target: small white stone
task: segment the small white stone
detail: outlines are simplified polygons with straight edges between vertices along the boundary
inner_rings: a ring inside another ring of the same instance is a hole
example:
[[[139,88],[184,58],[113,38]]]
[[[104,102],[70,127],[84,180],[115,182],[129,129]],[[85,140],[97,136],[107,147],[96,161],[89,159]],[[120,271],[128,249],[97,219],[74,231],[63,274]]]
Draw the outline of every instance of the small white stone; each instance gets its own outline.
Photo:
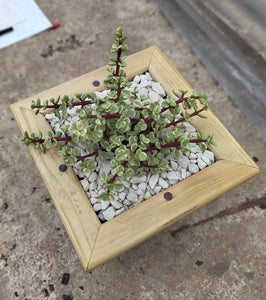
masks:
[[[95,191],[91,190],[90,189],[90,193],[91,197],[96,197],[97,199],[98,195]]]
[[[144,88],[140,88],[138,91],[137,95],[138,93],[138,97],[139,96],[143,95],[148,96],[148,91],[149,93],[148,89]]]
[[[136,202],[137,201],[137,197],[136,193],[132,191],[133,192],[129,192],[127,196],[127,199],[132,202]]]
[[[120,209],[116,211],[116,216],[120,214],[125,211],[125,208],[123,207],[121,208]]]
[[[53,120],[57,122],[60,120],[54,115],[56,114],[52,113],[50,114],[45,114],[45,118],[48,120]]]
[[[90,191],[94,191],[97,187],[97,186],[96,182],[92,182],[89,187]]]
[[[96,202],[93,206],[94,210],[97,211],[98,211],[102,209],[102,207],[101,203]]]
[[[148,81],[145,79],[141,81],[139,85],[139,88],[144,88],[148,86],[149,85],[149,81]]]
[[[201,159],[208,165],[212,164],[211,163],[210,159],[206,156],[203,154],[202,153]]]
[[[165,173],[161,173],[161,178],[162,178],[166,179],[167,177],[167,173],[163,172]]]
[[[190,163],[188,166],[189,172],[195,174],[193,173],[197,173],[199,170],[199,169],[198,165],[194,164],[195,163]]]
[[[97,198],[92,197],[90,198],[89,199],[92,205],[99,201],[99,199]]]
[[[170,180],[178,180],[179,178],[175,172],[174,171],[170,171],[172,172],[167,173],[167,178]]]
[[[202,169],[206,167],[208,165],[200,158],[198,158],[197,161],[197,163],[200,169]]]
[[[139,187],[135,184],[132,184],[132,188],[135,190],[139,189],[137,188]]]
[[[170,185],[166,182],[168,181],[166,181],[162,178],[160,178],[159,181],[159,185],[164,189],[168,188],[169,186]]]
[[[146,72],[145,75],[146,75],[146,79],[150,81],[153,80],[149,72]]]
[[[127,188],[131,187],[130,186],[130,183],[127,181],[122,181],[123,185]]]
[[[159,178],[159,174],[153,174],[149,180],[149,185],[151,189],[154,189],[157,183]]]
[[[139,184],[138,187],[139,189],[143,191],[144,190],[147,188],[147,184],[144,182],[143,182]]]
[[[79,182],[81,183],[84,190],[87,191],[89,188],[89,183],[87,179],[84,179]]]
[[[99,212],[98,217],[101,221],[105,221],[105,220],[102,213],[100,213]]]
[[[169,180],[169,182],[171,186],[176,184],[178,181],[179,180]]]
[[[144,196],[144,198],[145,200],[151,197],[151,196],[150,192],[146,192]]]
[[[132,177],[130,180],[131,183],[133,184],[142,183],[146,181],[147,177],[145,175],[140,177],[136,176]]]
[[[124,200],[123,203],[124,205],[129,206],[132,204],[129,200]]]
[[[206,150],[203,152],[203,156],[208,157],[211,162],[214,162],[215,161],[214,154],[214,153],[208,150]]]
[[[149,93],[149,97],[151,102],[158,102],[159,98],[159,97],[158,93],[154,92],[155,91],[150,91]]]
[[[165,96],[165,92],[161,85],[159,84],[161,83],[155,82],[153,83],[152,84],[152,89],[160,95],[163,96]]]
[[[184,169],[187,169],[189,162],[189,160],[185,155],[181,154],[180,155],[180,156],[178,160],[178,164]]]
[[[148,80],[146,74],[141,74],[140,76],[140,80],[143,81],[144,80]]]
[[[185,179],[187,177],[187,173],[185,168],[184,170],[182,167],[181,171],[181,175],[182,179]]]
[[[193,159],[191,160],[196,159],[197,159],[198,156],[194,153],[192,151],[189,155],[189,159]]]
[[[125,192],[121,192],[119,195],[119,199],[123,201],[125,199],[126,195],[126,193]]]
[[[136,194],[139,196],[143,196],[143,192],[144,193],[142,190],[138,189],[137,191],[136,189]]]
[[[138,75],[134,77],[136,78],[133,79],[134,82],[139,83],[140,81],[140,76]]]
[[[95,172],[91,173],[91,174],[88,180],[91,182],[92,182],[96,181],[98,176],[96,172]]]
[[[174,171],[177,170],[178,166],[178,164],[174,161],[171,160],[170,163],[171,166]]]
[[[111,200],[111,204],[115,209],[119,209],[124,206],[123,205],[121,202],[117,201],[115,201]]]
[[[154,193],[157,194],[159,193],[162,187],[160,186],[156,186],[154,189]]]
[[[189,150],[194,153],[198,153],[196,152],[200,153],[201,151],[200,147],[197,145],[193,145]]]
[[[106,210],[102,212],[103,216],[106,220],[109,220],[113,218],[113,216],[114,218],[116,214],[114,209],[111,205],[110,207],[106,209]]]
[[[110,204],[111,203],[107,200],[101,200],[101,202],[102,210],[103,210],[107,209]]]

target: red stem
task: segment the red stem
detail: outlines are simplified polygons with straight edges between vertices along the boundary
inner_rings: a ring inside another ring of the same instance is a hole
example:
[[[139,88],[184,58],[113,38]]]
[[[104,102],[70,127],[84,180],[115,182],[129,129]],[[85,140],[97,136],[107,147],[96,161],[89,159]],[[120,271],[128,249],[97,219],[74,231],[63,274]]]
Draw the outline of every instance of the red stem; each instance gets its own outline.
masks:
[[[185,121],[185,118],[181,118],[183,119],[180,119],[176,121],[171,122],[164,127],[167,128],[173,125],[177,125],[177,124]],[[201,109],[197,111],[196,111],[189,116],[190,118],[195,116],[199,114],[201,112],[205,110],[203,107],[202,109]]]

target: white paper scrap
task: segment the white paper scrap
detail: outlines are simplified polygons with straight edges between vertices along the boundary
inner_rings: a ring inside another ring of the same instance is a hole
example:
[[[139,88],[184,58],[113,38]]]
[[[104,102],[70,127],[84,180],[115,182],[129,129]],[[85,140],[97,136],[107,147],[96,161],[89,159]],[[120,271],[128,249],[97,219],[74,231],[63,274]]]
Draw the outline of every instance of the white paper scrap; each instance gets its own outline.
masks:
[[[12,0],[0,0],[0,31],[7,29],[25,20],[23,16],[17,8]]]
[[[34,0],[13,0],[14,4],[25,20],[20,23],[13,26],[13,31],[7,33],[0,36],[0,49],[6,47],[24,39],[32,36],[38,33],[47,29],[52,26],[51,22],[48,19],[43,13],[35,2]]]

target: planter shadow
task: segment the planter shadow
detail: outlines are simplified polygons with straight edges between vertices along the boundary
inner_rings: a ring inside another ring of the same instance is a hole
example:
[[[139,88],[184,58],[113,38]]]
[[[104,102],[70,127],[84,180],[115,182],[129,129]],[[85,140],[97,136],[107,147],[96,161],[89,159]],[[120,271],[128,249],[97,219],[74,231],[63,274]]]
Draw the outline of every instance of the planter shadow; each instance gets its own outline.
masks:
[[[191,123],[196,129],[214,134],[216,146],[209,148],[215,153],[216,162],[210,166],[132,208],[111,220],[101,224],[72,168],[68,168],[65,172],[59,172],[59,166],[64,163],[63,158],[57,154],[58,147],[51,149],[44,154],[31,144],[29,148],[44,181],[75,248],[86,271],[90,271],[107,261],[142,242],[151,236],[189,214],[257,174],[259,169],[212,112],[208,110],[205,114],[208,119],[195,118]],[[104,89],[103,82],[107,74],[106,70],[107,66],[101,68],[43,92],[39,94],[16,103],[10,107],[22,132],[47,132],[51,129],[43,114],[36,115],[30,108],[32,100],[39,98],[44,100],[66,94],[71,95],[81,92],[89,92],[100,91]],[[149,71],[154,80],[160,82],[167,94],[172,95],[172,90],[182,89],[192,92],[192,88],[182,76],[156,46],[154,46],[127,57],[126,72],[130,80],[136,75]],[[99,86],[95,87],[98,83],[94,81],[99,81]]]

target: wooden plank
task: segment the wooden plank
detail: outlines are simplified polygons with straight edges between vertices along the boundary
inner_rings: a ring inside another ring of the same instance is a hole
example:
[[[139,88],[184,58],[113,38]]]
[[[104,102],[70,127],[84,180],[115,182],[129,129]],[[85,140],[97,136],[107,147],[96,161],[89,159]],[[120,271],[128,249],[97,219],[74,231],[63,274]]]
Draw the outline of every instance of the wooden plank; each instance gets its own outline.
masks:
[[[90,258],[92,249],[97,235],[98,230],[101,224],[79,182],[72,168],[68,168],[66,172],[60,172],[58,168],[60,164],[64,163],[63,158],[57,154],[59,147],[52,148],[45,153],[42,152],[33,145],[29,145],[29,149],[55,205],[60,216],[74,245],[84,267],[86,266]],[[17,121],[20,125],[21,130],[23,133],[26,129],[30,132],[46,132],[51,129],[45,118],[41,115],[36,116],[34,112],[28,109],[13,107],[12,109]]]
[[[210,147],[210,150],[214,152],[216,159],[224,159],[241,163],[257,168],[256,164],[252,160],[218,119],[212,112],[211,109],[203,113],[208,119],[203,119],[195,116],[191,124],[202,131],[203,133],[214,134],[215,146]],[[172,92],[173,89],[177,91],[180,89],[186,90],[192,93],[192,89],[190,85],[158,48],[156,47],[149,67],[149,71],[156,80],[160,82],[168,94],[174,96]]]
[[[95,268],[110,259],[133,247],[142,242],[146,239],[206,204],[258,173],[258,169],[253,168],[242,164],[226,161],[220,161],[202,170],[198,173],[182,181],[159,194],[143,202],[104,224],[100,228],[90,262],[87,269],[89,271]],[[174,198],[170,201],[166,201],[162,195],[166,192],[171,192]]]

